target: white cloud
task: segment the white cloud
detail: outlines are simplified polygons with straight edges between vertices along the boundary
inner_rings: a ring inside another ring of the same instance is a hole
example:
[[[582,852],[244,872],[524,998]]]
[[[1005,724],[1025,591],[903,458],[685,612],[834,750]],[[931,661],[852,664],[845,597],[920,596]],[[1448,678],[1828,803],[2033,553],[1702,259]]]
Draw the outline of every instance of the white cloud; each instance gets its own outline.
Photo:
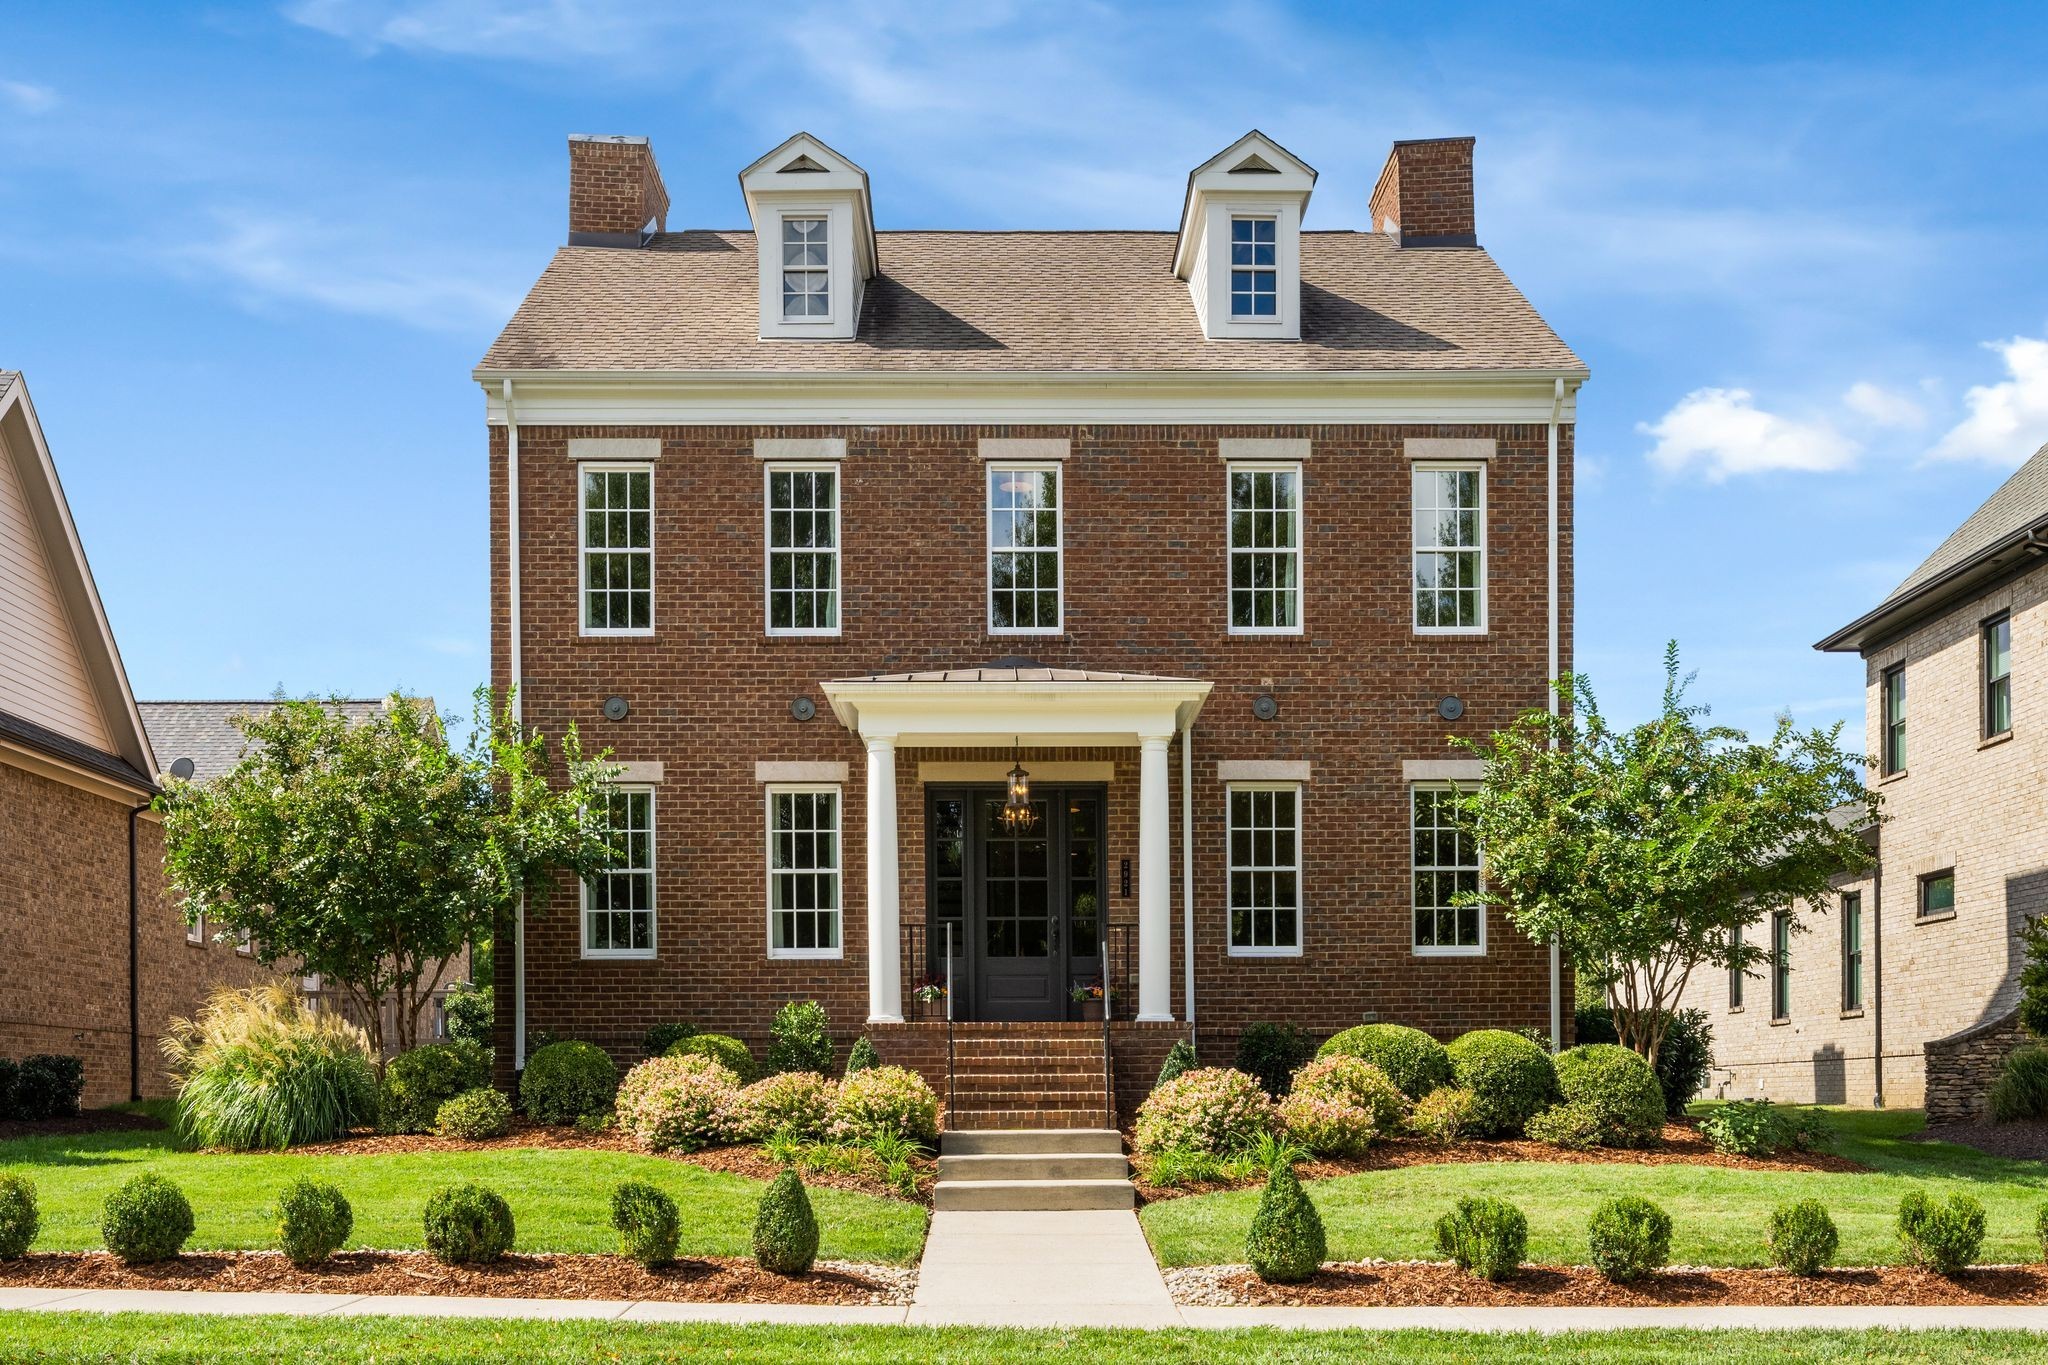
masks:
[[[1741,389],[1701,388],[1686,395],[1655,423],[1638,423],[1637,431],[1658,439],[1646,458],[1664,473],[1680,474],[1697,469],[1708,481],[1719,482],[1733,475],[1779,470],[1822,472],[1848,467],[1860,452],[1860,444],[1838,432],[1826,419],[1798,420],[1755,408],[1751,392]]]
[[[219,231],[212,237],[175,247],[166,254],[174,267],[227,280],[251,302],[270,300],[311,303],[345,313],[384,318],[433,331],[497,327],[518,306],[519,290],[483,276],[473,252],[438,251],[303,219],[231,211],[218,213]],[[517,269],[507,269],[505,279],[518,279]]]
[[[1997,383],[1970,387],[1963,397],[1967,415],[1941,438],[1929,455],[1934,460],[1973,460],[2016,467],[2048,441],[2048,339],[2019,337],[1986,344],[2000,355],[2009,377]]]
[[[1869,381],[1858,381],[1844,393],[1842,400],[1845,406],[1877,426],[1892,428],[1918,428],[1927,422],[1927,413],[1921,405],[1909,397]]]
[[[46,113],[54,109],[59,101],[56,91],[50,87],[8,79],[0,79],[0,101],[10,105],[20,112],[32,115]]]

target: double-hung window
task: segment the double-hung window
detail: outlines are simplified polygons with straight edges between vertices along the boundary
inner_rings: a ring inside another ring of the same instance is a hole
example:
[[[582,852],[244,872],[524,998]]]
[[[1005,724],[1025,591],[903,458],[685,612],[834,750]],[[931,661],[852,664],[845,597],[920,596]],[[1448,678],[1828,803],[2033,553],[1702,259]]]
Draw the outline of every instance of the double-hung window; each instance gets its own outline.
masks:
[[[1845,1012],[1860,1011],[1863,1007],[1863,963],[1862,904],[1860,892],[1843,893],[1840,901],[1842,986],[1841,993],[1841,1009]]]
[[[1302,953],[1300,874],[1301,790],[1296,784],[1232,784],[1228,789],[1229,953],[1240,956],[1290,956]]]
[[[1412,470],[1414,629],[1426,633],[1482,633],[1486,628],[1484,470],[1482,466],[1418,465]]]
[[[1055,634],[1062,630],[1061,472],[1057,466],[993,466],[988,467],[989,625],[990,633]]]
[[[841,957],[841,895],[840,789],[836,786],[814,787],[773,786],[768,789],[768,883],[770,956],[792,958]]]
[[[829,275],[829,220],[825,217],[792,217],[782,218],[782,316],[786,319],[828,318],[831,314]]]
[[[1229,485],[1230,632],[1236,634],[1301,632],[1300,546],[1301,474],[1299,466],[1231,465],[1228,471]]]
[[[585,465],[580,469],[580,554],[582,565],[582,634],[651,634],[653,570],[652,529],[652,467],[647,465]]]
[[[1902,663],[1886,670],[1882,673],[1881,701],[1883,712],[1883,770],[1886,775],[1906,772],[1906,682],[1905,667]]]
[[[1484,914],[1478,905],[1457,903],[1461,896],[1478,894],[1482,888],[1480,851],[1475,836],[1464,826],[1457,811],[1457,796],[1449,787],[1418,785],[1411,788],[1411,850],[1413,897],[1413,951],[1418,955],[1479,955],[1485,951]]]
[[[1771,921],[1772,942],[1770,958],[1771,999],[1772,1021],[1781,1021],[1790,1019],[1790,954],[1791,918],[1787,912],[1775,912]]]
[[[1277,221],[1270,217],[1233,217],[1231,221],[1231,279],[1230,312],[1233,318],[1277,318]]]
[[[645,788],[615,788],[607,798],[606,825],[613,852],[610,865],[582,884],[583,956],[598,958],[650,958],[655,956],[655,887],[654,792]]]
[[[2011,621],[2009,615],[2002,615],[1986,623],[1982,629],[1983,687],[1983,732],[1986,739],[2009,733],[2012,725],[2011,702]]]
[[[836,634],[839,629],[839,470],[835,467],[769,465],[767,469],[767,626],[770,634]]]

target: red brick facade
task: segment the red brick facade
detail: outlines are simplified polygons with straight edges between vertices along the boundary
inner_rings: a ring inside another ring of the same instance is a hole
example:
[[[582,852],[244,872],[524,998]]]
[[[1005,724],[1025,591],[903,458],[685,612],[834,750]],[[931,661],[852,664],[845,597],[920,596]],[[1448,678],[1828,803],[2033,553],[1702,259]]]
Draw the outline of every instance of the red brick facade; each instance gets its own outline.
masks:
[[[0,937],[0,1056],[57,1053],[79,1055],[85,1062],[85,1103],[91,1107],[130,1099],[128,804],[0,761]],[[137,822],[140,991],[140,1083],[144,1096],[164,1096],[171,1088],[157,1043],[171,1017],[192,1014],[211,988],[267,980],[270,974],[226,943],[188,943],[186,927],[162,883],[161,825],[146,817]]]
[[[1520,426],[519,427],[524,718],[553,737],[570,724],[621,761],[662,763],[656,810],[658,956],[652,961],[580,960],[577,888],[566,886],[528,914],[525,967],[528,1030],[590,1039],[630,1059],[647,1024],[681,1019],[760,1042],[779,1002],[821,999],[843,1044],[862,1031],[866,1013],[864,745],[825,706],[820,680],[1031,657],[1047,665],[1174,675],[1215,685],[1193,731],[1197,1011],[1206,1049],[1255,1019],[1290,1020],[1323,1034],[1372,1016],[1448,1035],[1479,1026],[1548,1026],[1548,956],[1492,911],[1484,957],[1423,958],[1412,954],[1407,761],[1454,758],[1450,736],[1481,737],[1546,699],[1546,427]],[[992,637],[986,630],[982,437],[1064,438],[1065,629],[1058,637]],[[842,436],[842,635],[775,639],[764,630],[763,469],[756,438]],[[1313,771],[1303,795],[1303,955],[1251,960],[1226,953],[1222,760],[1307,760]],[[764,803],[756,762],[843,761],[843,959],[774,961],[767,956]],[[641,639],[579,635],[577,484],[572,437],[659,437],[654,473],[655,634]],[[1231,636],[1226,629],[1226,476],[1221,437],[1305,438],[1302,636]],[[1497,443],[1487,467],[1488,633],[1422,637],[1412,631],[1409,437],[1479,437]],[[1023,762],[1108,761],[1107,906],[1112,925],[1137,919],[1137,749],[1024,750]],[[993,748],[971,752],[902,749],[897,757],[903,924],[924,921],[924,761],[1009,758]],[[506,430],[494,426],[490,444],[494,683],[508,686]],[[1571,426],[1560,430],[1563,668],[1571,667]],[[1173,1014],[1183,1019],[1180,866],[1181,754],[1172,760]],[[510,1060],[513,952],[496,953],[501,1057]],[[630,701],[629,719],[607,722],[600,707],[613,694]],[[1267,692],[1280,704],[1273,721],[1255,719],[1251,702]],[[1466,706],[1455,724],[1437,717],[1446,695]],[[795,697],[818,704],[815,720],[792,719]],[[1131,894],[1119,895],[1117,867],[1132,863]]]
[[[616,235],[638,233],[651,221],[664,230],[669,200],[650,146],[643,140],[577,138],[570,141],[570,173],[569,232]]]
[[[1474,139],[1468,137],[1396,142],[1370,200],[1370,221],[1376,230],[1389,221],[1397,225],[1402,241],[1456,240],[1470,243],[1476,231],[1473,174]]]

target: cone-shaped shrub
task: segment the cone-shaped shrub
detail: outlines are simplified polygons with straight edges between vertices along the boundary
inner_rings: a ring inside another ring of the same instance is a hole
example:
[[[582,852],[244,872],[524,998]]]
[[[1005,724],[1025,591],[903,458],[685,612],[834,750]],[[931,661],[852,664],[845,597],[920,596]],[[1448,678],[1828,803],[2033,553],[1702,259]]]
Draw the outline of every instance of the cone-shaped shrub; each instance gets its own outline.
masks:
[[[430,1252],[444,1264],[485,1264],[497,1261],[513,1244],[514,1220],[506,1200],[480,1182],[443,1186],[430,1197],[423,1215],[424,1238]]]
[[[158,1262],[176,1256],[195,1228],[192,1206],[177,1185],[152,1171],[131,1178],[104,1202],[101,1229],[107,1248],[126,1264],[143,1264]]]
[[[1511,1203],[1493,1197],[1468,1197],[1460,1199],[1451,1212],[1440,1217],[1435,1230],[1439,1250],[1466,1272],[1490,1281],[1502,1280],[1516,1271],[1525,1259],[1527,1242],[1527,1219],[1520,1209]]]
[[[1637,1196],[1622,1196],[1605,1200],[1592,1215],[1588,1224],[1590,1258],[1595,1268],[1607,1279],[1620,1284],[1635,1281],[1662,1268],[1669,1261],[1672,1219],[1654,1202]]]
[[[352,1207],[337,1186],[300,1177],[280,1191],[275,1210],[279,1223],[279,1248],[295,1266],[304,1269],[323,1263],[344,1245],[353,1228]]]
[[[621,1251],[649,1269],[666,1266],[674,1262],[679,1236],[679,1212],[673,1199],[656,1187],[645,1182],[629,1181],[616,1186],[611,1199],[611,1223],[620,1236]]]
[[[1768,1224],[1768,1243],[1772,1262],[1801,1276],[1813,1276],[1831,1261],[1839,1246],[1838,1230],[1824,1205],[1818,1200],[1809,1199],[1781,1205],[1773,1211]]]
[[[878,1053],[871,1041],[863,1034],[850,1049],[844,1075],[851,1075],[857,1072],[878,1067],[881,1063]]]
[[[819,1242],[819,1229],[805,1188],[798,1174],[792,1169],[783,1171],[769,1184],[760,1201],[752,1237],[756,1260],[763,1269],[782,1275],[800,1275],[808,1272],[815,1260]]]
[[[27,1178],[11,1172],[0,1172],[0,1260],[16,1259],[25,1253],[39,1231],[39,1214],[35,1185]]]
[[[1259,1278],[1270,1283],[1296,1283],[1314,1276],[1327,1254],[1326,1232],[1318,1212],[1289,1166],[1283,1163],[1271,1171],[1253,1219],[1246,1244],[1247,1258]]]
[[[1191,1042],[1185,1039],[1179,1039],[1171,1046],[1155,1081],[1155,1090],[1200,1065]]]

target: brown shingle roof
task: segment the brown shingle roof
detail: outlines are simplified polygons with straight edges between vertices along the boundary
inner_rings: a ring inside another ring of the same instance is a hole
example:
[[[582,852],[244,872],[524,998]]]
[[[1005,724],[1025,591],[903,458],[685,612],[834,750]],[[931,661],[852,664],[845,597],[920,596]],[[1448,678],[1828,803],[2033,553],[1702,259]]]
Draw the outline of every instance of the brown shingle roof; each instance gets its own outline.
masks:
[[[1302,341],[1210,341],[1203,336],[1185,283],[1171,273],[1173,232],[891,232],[878,234],[882,274],[868,284],[857,340],[832,342],[759,340],[755,237],[749,231],[692,231],[659,235],[644,249],[562,247],[482,361],[482,370],[600,370],[782,372],[1282,372],[1576,370],[1585,368],[1481,248],[1398,249],[1383,235],[1345,231],[1302,234]]]
[[[144,701],[137,704],[157,759],[166,771],[180,758],[192,759],[195,770],[192,779],[203,783],[233,770],[247,751],[247,741],[234,722],[237,717],[267,715],[278,703],[273,699],[254,700]],[[321,699],[322,705],[343,715],[353,724],[360,724],[384,710],[382,699]]]

